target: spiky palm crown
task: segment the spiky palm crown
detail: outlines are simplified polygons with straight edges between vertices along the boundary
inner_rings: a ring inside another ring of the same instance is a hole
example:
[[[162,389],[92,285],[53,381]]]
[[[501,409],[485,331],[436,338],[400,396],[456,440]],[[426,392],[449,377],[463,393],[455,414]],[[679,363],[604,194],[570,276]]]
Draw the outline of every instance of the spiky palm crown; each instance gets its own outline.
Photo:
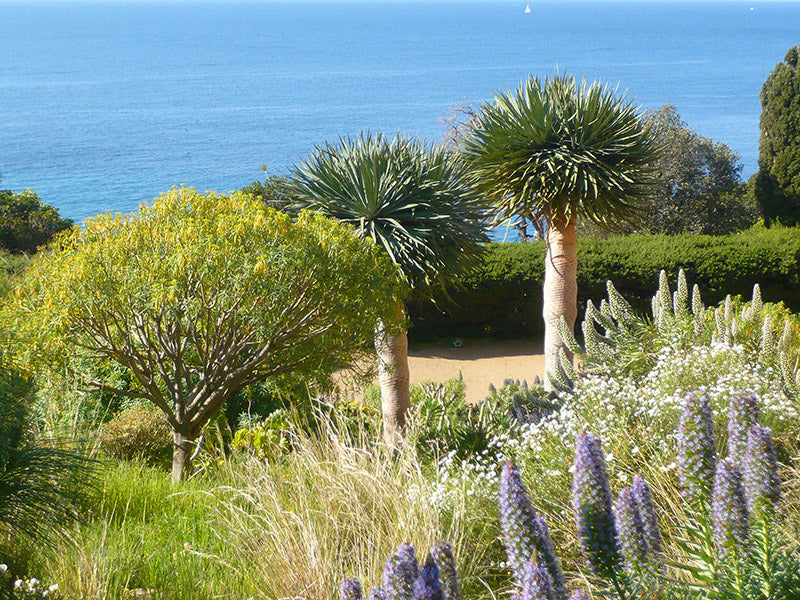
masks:
[[[472,265],[480,254],[485,237],[484,228],[485,216],[465,181],[463,165],[451,157],[441,146],[431,146],[399,136],[390,139],[381,134],[362,133],[358,138],[341,138],[337,144],[325,143],[291,171],[291,185],[296,207],[310,209],[355,226],[359,235],[371,238],[386,250],[393,262],[403,270],[411,285],[417,292],[429,293],[446,282],[451,275]]]
[[[651,166],[657,153],[649,128],[640,118],[635,107],[606,86],[596,83],[579,83],[571,76],[557,76],[543,81],[533,77],[523,81],[517,89],[497,96],[493,101],[482,106],[478,117],[461,143],[461,153],[473,175],[475,187],[493,206],[499,216],[538,214],[550,219],[576,216],[585,218],[603,227],[612,227],[620,221],[628,221],[634,218],[649,179]]]

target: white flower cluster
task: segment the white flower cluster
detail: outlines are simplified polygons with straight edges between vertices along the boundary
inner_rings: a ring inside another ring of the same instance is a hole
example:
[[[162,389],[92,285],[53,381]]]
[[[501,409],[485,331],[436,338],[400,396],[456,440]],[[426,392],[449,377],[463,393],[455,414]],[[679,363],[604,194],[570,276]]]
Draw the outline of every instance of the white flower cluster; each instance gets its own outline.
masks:
[[[18,578],[13,581],[14,597],[22,599],[37,600],[47,598],[53,599],[58,597],[59,585],[55,584],[45,588],[38,578]],[[4,585],[5,582],[9,582],[8,578],[10,575],[8,565],[0,563],[0,585]]]
[[[654,366],[645,376],[603,375],[593,374],[578,378],[572,391],[560,394],[561,408],[536,423],[526,424],[492,439],[487,450],[459,462],[452,453],[443,457],[438,463],[438,478],[427,491],[431,502],[447,503],[449,491],[456,483],[468,486],[473,493],[495,496],[499,473],[498,466],[511,457],[532,464],[542,464],[541,477],[559,476],[546,463],[545,458],[557,455],[565,459],[560,463],[567,467],[577,433],[587,429],[610,441],[625,437],[634,427],[662,457],[672,456],[681,400],[687,392],[702,389],[708,394],[717,415],[725,416],[731,394],[750,389],[760,397],[762,416],[778,425],[796,422],[800,416],[798,408],[783,392],[779,374],[758,364],[757,357],[742,346],[718,342],[686,348],[677,337],[657,353]],[[641,450],[634,445],[626,451],[635,456]],[[620,472],[611,474],[623,479],[627,474]]]

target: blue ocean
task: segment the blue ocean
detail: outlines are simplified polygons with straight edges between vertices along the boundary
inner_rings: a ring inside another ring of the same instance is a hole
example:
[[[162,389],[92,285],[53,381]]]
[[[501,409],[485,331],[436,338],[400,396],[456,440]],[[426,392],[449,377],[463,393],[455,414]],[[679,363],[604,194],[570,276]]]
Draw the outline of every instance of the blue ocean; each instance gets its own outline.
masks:
[[[531,75],[549,75],[558,71],[619,86],[642,110],[672,103],[687,122],[700,133],[726,143],[741,154],[745,177],[757,170],[759,92],[765,78],[790,47],[800,43],[800,2],[590,2],[543,0],[530,2],[498,1],[371,2],[330,0],[294,2],[0,2],[0,188],[32,188],[64,215],[79,220],[101,211],[127,211],[179,183],[222,192],[237,189],[262,176],[259,166],[265,163],[270,173],[283,174],[318,143],[365,130],[406,133],[437,142],[443,135],[442,119],[454,105],[484,101]]]

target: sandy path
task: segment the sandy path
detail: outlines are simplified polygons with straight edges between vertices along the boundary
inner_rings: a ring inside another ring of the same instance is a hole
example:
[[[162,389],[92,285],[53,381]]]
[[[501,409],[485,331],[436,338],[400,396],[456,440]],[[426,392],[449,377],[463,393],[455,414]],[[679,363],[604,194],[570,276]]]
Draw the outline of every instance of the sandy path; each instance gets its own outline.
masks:
[[[519,342],[476,341],[463,343],[462,347],[421,345],[411,347],[409,351],[409,365],[412,384],[428,380],[439,381],[457,377],[460,370],[465,381],[467,401],[478,402],[486,397],[490,382],[498,388],[506,378],[532,381],[536,375],[543,378],[544,368],[544,358],[541,343]]]

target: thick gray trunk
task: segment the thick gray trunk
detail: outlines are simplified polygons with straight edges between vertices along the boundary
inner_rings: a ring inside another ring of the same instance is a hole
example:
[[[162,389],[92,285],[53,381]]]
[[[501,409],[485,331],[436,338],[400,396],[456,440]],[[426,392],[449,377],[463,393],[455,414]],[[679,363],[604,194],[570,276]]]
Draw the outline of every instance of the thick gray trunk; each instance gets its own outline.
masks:
[[[408,344],[406,331],[396,332],[387,331],[383,322],[379,321],[376,328],[375,346],[378,358],[378,377],[381,390],[384,439],[390,446],[398,446],[402,441],[405,429],[407,414],[410,408],[410,401],[408,355]],[[404,316],[404,308],[402,304],[397,306],[398,316]]]
[[[190,472],[192,451],[193,449],[193,440],[177,432],[173,432],[173,441],[172,481],[175,485],[186,479]]]
[[[545,262],[545,275],[543,295],[543,315],[545,326],[544,352],[545,356],[545,388],[549,391],[553,390],[549,374],[556,370],[559,351],[563,348],[568,359],[572,361],[572,354],[562,341],[558,329],[559,320],[563,315],[568,326],[573,329],[577,314],[577,238],[574,218],[567,222],[562,219],[552,219],[547,234],[547,248]]]

